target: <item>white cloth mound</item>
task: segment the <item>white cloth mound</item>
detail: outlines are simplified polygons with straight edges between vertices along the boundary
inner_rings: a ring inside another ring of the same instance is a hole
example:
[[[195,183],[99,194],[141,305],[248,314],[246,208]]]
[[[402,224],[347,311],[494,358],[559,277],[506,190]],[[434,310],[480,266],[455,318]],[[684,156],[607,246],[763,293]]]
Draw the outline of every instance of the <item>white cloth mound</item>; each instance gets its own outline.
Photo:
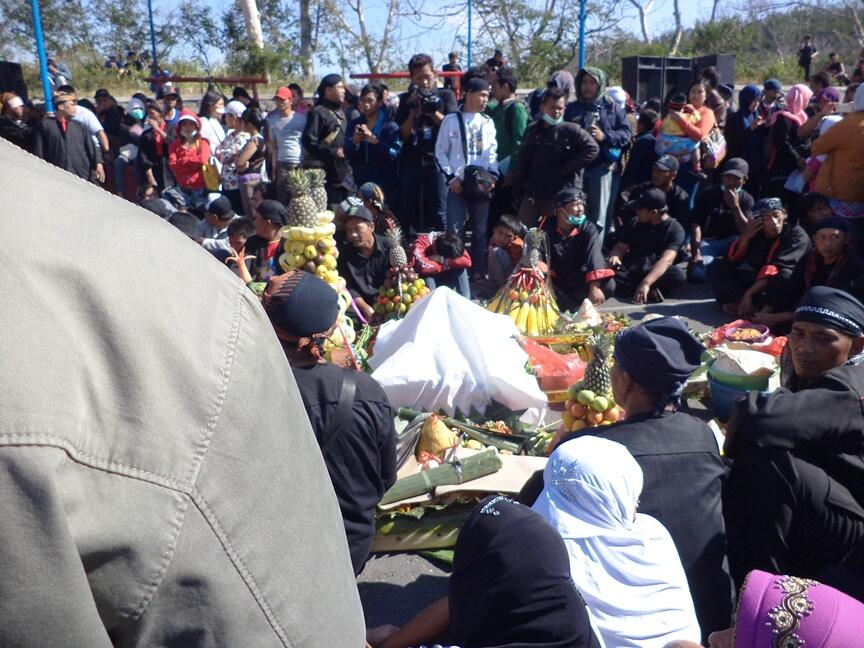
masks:
[[[528,409],[522,420],[538,422],[545,412],[547,400],[534,377],[524,370],[528,357],[517,342],[518,330],[509,316],[492,313],[445,287],[440,287],[410,310],[404,320],[387,322],[381,327],[369,361],[374,370],[372,377],[382,386],[393,407],[408,407],[423,411],[444,411],[451,415],[457,410],[467,415],[473,408],[482,413],[493,399],[514,411]]]

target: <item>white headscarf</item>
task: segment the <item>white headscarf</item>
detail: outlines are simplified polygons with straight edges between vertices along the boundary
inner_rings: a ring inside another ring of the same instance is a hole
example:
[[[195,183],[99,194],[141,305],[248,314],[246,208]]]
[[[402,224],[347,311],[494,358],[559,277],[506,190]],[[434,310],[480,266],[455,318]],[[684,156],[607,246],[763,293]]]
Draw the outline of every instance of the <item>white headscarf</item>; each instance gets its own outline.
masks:
[[[624,108],[628,97],[626,92],[621,86],[612,86],[607,89],[607,94],[613,101],[618,108],[622,109]]]
[[[640,467],[624,445],[598,437],[586,436],[561,444],[551,456],[544,472],[545,487],[533,508],[558,530],[568,548],[573,579],[585,600],[592,623],[598,635],[608,648],[660,648],[670,641],[686,639],[699,643],[701,636],[685,574],[673,541],[664,527],[652,517],[635,513],[644,479]]]

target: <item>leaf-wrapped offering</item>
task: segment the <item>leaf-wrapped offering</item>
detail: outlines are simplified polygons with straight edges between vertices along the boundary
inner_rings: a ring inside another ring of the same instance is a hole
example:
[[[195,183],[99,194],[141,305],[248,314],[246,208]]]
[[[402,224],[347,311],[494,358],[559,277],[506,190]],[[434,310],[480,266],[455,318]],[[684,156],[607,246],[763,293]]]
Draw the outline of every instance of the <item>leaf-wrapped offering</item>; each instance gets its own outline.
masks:
[[[438,486],[461,484],[497,472],[502,466],[501,459],[494,450],[488,450],[460,460],[458,464],[448,462],[438,467],[399,479],[384,495],[380,504],[385,505],[405,499],[432,492]]]

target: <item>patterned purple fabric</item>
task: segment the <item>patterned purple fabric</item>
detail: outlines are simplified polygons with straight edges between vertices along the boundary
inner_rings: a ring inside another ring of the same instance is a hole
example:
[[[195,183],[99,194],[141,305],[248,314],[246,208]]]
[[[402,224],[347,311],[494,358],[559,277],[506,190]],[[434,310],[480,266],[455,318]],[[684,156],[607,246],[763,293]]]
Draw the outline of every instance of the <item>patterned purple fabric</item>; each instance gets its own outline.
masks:
[[[735,633],[735,648],[848,648],[864,645],[864,605],[839,591],[816,581],[787,576],[779,576],[755,570],[748,575],[740,596]]]

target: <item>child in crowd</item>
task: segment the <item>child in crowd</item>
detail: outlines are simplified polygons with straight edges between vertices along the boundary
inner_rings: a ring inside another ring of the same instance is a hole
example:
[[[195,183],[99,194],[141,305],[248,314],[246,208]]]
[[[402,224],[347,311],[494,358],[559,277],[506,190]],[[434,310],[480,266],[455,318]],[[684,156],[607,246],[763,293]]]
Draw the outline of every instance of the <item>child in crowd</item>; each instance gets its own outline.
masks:
[[[205,207],[203,220],[199,221],[196,230],[196,240],[209,252],[214,254],[219,250],[228,250],[229,246],[227,229],[230,222],[238,217],[233,211],[228,197],[220,194],[215,194]]]
[[[606,295],[614,292],[614,271],[607,266],[601,251],[602,242],[596,225],[585,217],[585,197],[581,189],[567,188],[558,193],[555,200],[555,220],[547,224],[546,228],[550,244],[550,271],[559,306],[562,310],[575,312],[586,297],[597,306],[605,301]]]
[[[386,202],[384,192],[378,184],[371,182],[366,182],[359,187],[356,194],[362,199],[363,205],[373,214],[375,229],[375,233],[383,236],[389,231],[396,227],[398,222]]]
[[[242,278],[248,277],[246,284],[251,280],[251,268],[253,257],[245,255],[245,248],[247,240],[255,234],[255,228],[252,221],[244,217],[237,217],[231,221],[227,227],[227,235],[228,247],[214,252],[214,256],[219,260],[227,264],[235,273]],[[243,255],[243,264],[248,274],[244,274],[237,264],[239,256]]]
[[[630,297],[638,304],[662,302],[664,293],[672,293],[685,283],[685,272],[675,264],[685,239],[685,231],[679,222],[669,216],[665,193],[661,189],[653,188],[642,193],[629,207],[635,210],[636,217],[625,224],[618,241],[611,251],[608,260],[609,266],[616,270],[616,293],[621,296]]]
[[[496,289],[500,288],[506,282],[522,255],[524,243],[521,237],[525,226],[514,216],[509,214],[503,214],[494,226],[487,258],[487,268],[488,276]]]
[[[464,297],[470,299],[470,291],[467,272],[471,267],[471,259],[461,238],[454,234],[447,232],[432,232],[428,234],[419,234],[413,246],[414,261],[418,272],[426,282],[428,287],[432,290],[439,286],[446,286],[456,291]]]
[[[832,214],[828,197],[818,192],[809,192],[803,196],[796,202],[795,207],[800,225],[810,234],[813,233],[818,222],[833,215]]]

